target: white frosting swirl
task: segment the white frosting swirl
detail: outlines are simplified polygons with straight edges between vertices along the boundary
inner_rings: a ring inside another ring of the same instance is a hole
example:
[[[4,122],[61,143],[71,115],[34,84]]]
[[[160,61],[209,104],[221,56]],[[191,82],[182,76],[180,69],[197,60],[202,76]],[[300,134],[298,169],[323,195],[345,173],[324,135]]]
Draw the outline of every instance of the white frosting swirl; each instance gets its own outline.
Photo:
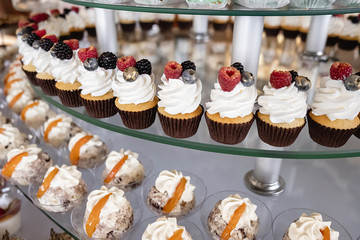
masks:
[[[112,81],[112,88],[114,92],[114,96],[118,97],[118,102],[121,104],[135,104],[135,105],[153,100],[155,96],[156,92],[156,87],[154,81],[154,74],[149,75],[147,74],[143,74],[139,75],[137,79],[132,82],[128,82],[124,80],[123,76],[123,72],[119,70],[116,75],[117,81]]]
[[[39,148],[34,144],[24,147],[20,148],[11,150],[7,155],[7,162],[8,162],[14,158],[16,156],[22,153],[28,152],[28,156],[23,156],[21,160],[14,169],[17,170],[27,169],[31,163],[37,160],[39,156],[38,155],[41,151],[42,153],[42,149]]]
[[[79,12],[80,16],[82,17],[85,22],[85,24],[89,26],[91,25],[95,25],[95,10],[94,8],[90,8],[86,9],[87,8],[81,8]]]
[[[332,121],[339,119],[344,119],[353,120],[358,114],[360,110],[360,91],[347,91],[342,80],[333,80],[329,77],[321,78],[320,85],[316,90],[311,106],[313,114],[317,116],[321,115],[325,115]]]
[[[342,31],[344,27],[344,19],[341,17],[335,17],[333,16],[330,21],[329,27],[328,30],[328,35],[339,35]]]
[[[155,21],[156,17],[156,14],[154,13],[145,12],[141,12],[140,14],[139,12],[139,20],[142,21],[146,22],[149,21]]]
[[[314,240],[319,240],[323,239],[323,234],[319,231],[322,230],[327,226],[330,230],[330,240],[338,240],[339,236],[339,232],[336,231],[332,229],[330,229],[331,222],[323,222],[323,220],[321,214],[317,213],[312,213],[311,215],[307,215],[303,213],[299,219],[291,224],[288,231],[289,238],[292,240],[305,240],[309,239]]]
[[[79,66],[78,70],[79,74],[78,81],[83,85],[79,88],[82,89],[81,94],[85,95],[90,94],[92,95],[90,96],[102,96],[104,95],[111,90],[111,86],[116,74],[114,69],[109,69],[107,70],[103,68],[99,67],[95,70],[94,71],[90,71],[86,70],[83,66]]]
[[[80,181],[82,174],[81,172],[77,170],[76,166],[68,166],[63,164],[60,168],[58,165],[49,168],[45,175],[44,179],[56,168],[60,169],[59,170],[57,174],[55,175],[50,184],[50,188],[56,188],[67,189],[78,185]]]
[[[194,17],[193,15],[183,14],[178,14],[178,19],[181,21],[192,21]]]
[[[307,110],[307,106],[306,102],[307,96],[305,92],[300,91],[295,87],[295,83],[292,83],[290,86],[277,89],[267,85],[263,87],[264,94],[258,98],[258,104],[261,106],[259,111],[263,114],[270,115],[271,122],[276,123],[289,123],[293,122],[297,118],[304,118],[306,114]]]
[[[360,24],[357,24],[353,23],[349,20],[345,20],[344,26],[342,30],[340,35],[343,36],[347,36],[353,38],[357,38],[359,36],[360,28]]]
[[[281,22],[281,26],[287,26],[296,27],[300,27],[301,23],[301,18],[297,16],[283,16]]]
[[[231,195],[223,200],[221,202],[219,206],[218,207],[221,213],[222,218],[227,222],[228,224],[236,209],[242,205],[244,202],[246,206],[246,207],[237,224],[235,228],[235,229],[244,228],[251,228],[251,221],[257,221],[258,217],[256,213],[257,206],[252,203],[248,198],[242,198],[237,194],[233,195]]]
[[[24,56],[24,49],[26,46],[26,45],[30,46],[24,41],[22,41],[22,35],[18,35],[20,36],[17,36],[17,44],[19,48],[18,50],[19,54],[22,54],[20,55]]]
[[[101,147],[104,143],[101,141],[100,141],[98,136],[96,135],[92,135],[93,137],[83,145],[81,147],[79,153],[80,156],[86,152],[87,150],[88,149],[94,147]],[[79,133],[78,133],[73,137],[70,139],[68,147],[69,151],[71,151],[77,142],[82,138],[90,134],[86,133],[87,132],[81,132]]]
[[[41,48],[40,47],[37,51],[37,53],[36,57],[33,62],[33,64],[36,68],[36,71],[40,73],[44,73],[51,74],[51,71],[53,67],[51,65],[51,60],[52,58],[50,54],[50,51],[47,52]]]
[[[22,60],[24,64],[24,65],[28,65],[32,64],[33,65],[35,58],[37,54],[37,50],[36,50],[31,46],[27,43],[25,43],[22,52],[23,57]]]
[[[175,14],[158,14],[159,19],[165,21],[174,21],[175,19]]]
[[[165,170],[161,172],[156,180],[155,185],[156,189],[162,193],[168,192],[167,193],[170,199],[172,197],[180,181],[183,177],[187,180],[185,187],[185,189],[182,195],[180,200],[187,202],[193,201],[195,186],[189,183],[191,178],[189,176],[183,176],[182,172],[179,172],[175,170],[169,171]]]
[[[48,133],[48,139],[60,139],[64,140],[69,137],[69,133],[71,129],[72,120],[71,117],[69,117],[63,114],[62,114],[49,118],[44,124],[44,130],[45,132],[49,125],[49,124],[59,119],[61,119],[61,121],[57,123],[57,125],[51,128],[51,129]]]
[[[252,113],[257,95],[256,89],[254,85],[250,87],[245,87],[241,82],[237,84],[233,90],[229,92],[222,90],[220,85],[218,82],[214,84],[214,88],[211,92],[210,96],[211,102],[206,103],[207,111],[211,114],[219,113],[222,118],[227,117],[229,118],[244,117]]]
[[[11,71],[11,73],[14,73],[14,75],[9,76],[8,81],[8,82],[14,79],[21,79],[27,81],[28,81],[26,76],[24,72],[23,71],[21,66],[18,66],[14,67]],[[8,72],[10,73],[10,71]]]
[[[81,16],[77,13],[74,11],[70,11],[66,16],[66,21],[69,27],[69,28],[84,29],[85,27],[85,22]]]
[[[190,240],[192,239],[183,226],[178,226],[176,218],[170,218],[162,217],[157,219],[154,223],[149,224],[146,229],[142,236],[141,240],[167,240],[171,237],[173,236],[174,232],[180,229],[184,230],[181,236],[181,240]]]
[[[59,24],[59,20],[60,18],[52,16],[51,16],[45,21],[41,21],[43,22],[38,23],[38,28],[40,29],[44,29],[46,30],[46,34],[53,34],[57,37],[59,37],[62,30],[61,31],[62,24]]]
[[[70,27],[66,19],[61,17],[58,17],[57,19],[59,26],[61,26],[60,30],[61,29],[60,35],[65,35],[69,34],[69,31]]]
[[[126,155],[128,156],[127,160],[124,163],[120,169],[115,175],[115,177],[118,177],[125,174],[128,174],[134,171],[134,169],[138,168],[141,164],[138,160],[138,154],[129,150],[125,151],[123,150],[125,149],[121,149],[120,152],[112,151],[108,156],[105,163],[106,169],[110,172],[121,159]]]
[[[71,59],[65,60],[61,60],[57,58],[53,58],[51,62],[52,68],[52,74],[58,82],[69,83],[74,84],[78,79],[78,75],[79,75],[77,71],[80,65],[78,60],[77,62],[77,50],[75,50]]]
[[[10,88],[8,89],[8,93],[12,93],[10,92],[18,90],[23,90],[30,93],[31,96],[33,93],[33,92],[32,88],[31,88],[28,80],[24,78],[21,78],[21,80],[12,82]],[[12,80],[8,81],[9,82],[16,78],[8,78]],[[16,73],[15,75],[17,75]]]
[[[182,76],[178,79],[171,79],[167,80],[164,73],[161,79],[164,84],[159,85],[160,90],[158,94],[160,100],[158,104],[159,107],[164,107],[166,112],[173,115],[178,114],[182,114],[191,113],[195,111],[199,107],[201,100],[202,83],[199,79],[193,84],[185,84],[182,80]]]
[[[276,27],[280,27],[281,21],[281,17],[279,16],[265,16],[264,20],[264,24],[268,26]]]

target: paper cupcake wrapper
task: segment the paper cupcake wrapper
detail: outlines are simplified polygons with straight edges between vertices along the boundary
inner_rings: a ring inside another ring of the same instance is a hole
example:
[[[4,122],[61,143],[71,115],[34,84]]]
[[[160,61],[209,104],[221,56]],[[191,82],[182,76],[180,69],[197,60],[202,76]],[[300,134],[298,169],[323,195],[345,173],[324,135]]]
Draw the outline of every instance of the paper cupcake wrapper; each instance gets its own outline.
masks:
[[[89,36],[94,37],[96,37],[96,28],[94,27],[86,27],[86,30],[89,35]]]
[[[357,47],[358,43],[358,41],[356,40],[348,40],[340,38],[338,40],[338,45],[339,49],[346,50],[353,50]]]
[[[355,137],[360,138],[360,127],[354,134],[354,136],[357,136]]]
[[[256,120],[258,132],[258,134],[261,140],[266,143],[272,146],[279,147],[284,147],[289,146],[294,143],[296,139],[305,125],[305,122],[302,126],[294,128],[283,128],[271,125],[263,121],[257,117]]]
[[[62,41],[71,39],[70,35],[62,35],[64,36],[60,36],[58,40],[60,43]]]
[[[283,29],[282,31],[285,38],[292,39],[294,39],[298,36],[299,32],[300,31],[295,30],[291,31],[293,30],[287,30]]]
[[[35,70],[35,72],[24,70],[24,68],[22,68],[23,71],[26,75],[31,83],[32,84],[36,86],[40,86],[39,85],[35,76],[36,76],[37,72]]]
[[[326,46],[333,46],[331,47],[335,46],[338,41],[338,37],[328,37],[327,39]]]
[[[83,39],[84,35],[84,31],[71,31],[70,34],[70,39],[75,39],[79,40]]]
[[[196,134],[202,115],[204,111],[202,105],[202,111],[199,115],[192,118],[186,119],[177,119],[175,118],[167,117],[158,112],[158,114],[162,128],[166,135],[176,138],[185,138],[190,137]]]
[[[58,89],[57,87],[57,93],[62,104],[68,107],[79,107],[83,105],[82,102],[80,95],[81,91],[82,90],[66,90]]]
[[[157,109],[157,104],[155,107],[142,111],[125,111],[118,109],[119,114],[125,126],[132,129],[144,129],[149,127],[154,123],[156,115]]]
[[[43,80],[43,79],[36,78],[38,83],[42,90],[46,95],[53,96],[57,96],[57,90],[55,86],[56,82],[53,78],[53,80],[47,79]]]
[[[237,144],[243,141],[246,137],[254,120],[254,118],[251,119],[251,121],[245,123],[237,124],[223,123],[211,120],[205,113],[205,117],[207,125],[209,130],[210,136],[213,140],[220,143],[229,144]]]
[[[133,33],[135,30],[135,23],[120,23],[120,26],[123,32],[128,33]]]
[[[88,115],[95,118],[105,118],[110,117],[116,114],[117,113],[117,109],[115,105],[115,96],[114,98],[103,100],[90,100],[82,98],[81,99],[82,102],[86,109]]]
[[[268,28],[264,27],[264,30],[267,36],[271,36],[275,37],[279,34],[280,30],[280,28],[275,28],[277,29],[272,28]]]
[[[311,118],[308,113],[307,117],[308,121],[308,126],[309,134],[312,140],[317,143],[324,146],[328,147],[332,147],[335,148],[343,146],[349,139],[357,130],[359,128],[347,129],[345,130],[341,129],[337,129],[324,126],[318,123]]]

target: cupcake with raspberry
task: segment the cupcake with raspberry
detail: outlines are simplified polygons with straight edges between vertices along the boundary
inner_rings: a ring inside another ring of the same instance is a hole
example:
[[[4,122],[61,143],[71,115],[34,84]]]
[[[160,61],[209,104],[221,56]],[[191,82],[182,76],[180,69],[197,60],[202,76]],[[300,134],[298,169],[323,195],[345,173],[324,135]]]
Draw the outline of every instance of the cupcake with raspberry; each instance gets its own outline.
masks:
[[[39,29],[45,29],[48,35],[54,35],[58,38],[62,37],[66,34],[68,38],[69,36],[68,26],[67,28],[65,27],[63,21],[64,23],[65,19],[60,17],[60,13],[58,9],[54,9],[50,11],[50,16],[45,20],[38,23],[39,27]],[[62,38],[61,41],[65,40],[65,38]],[[64,33],[67,31],[67,34]]]
[[[28,102],[28,103],[24,108],[21,113],[21,118],[25,123],[28,127],[36,129],[40,128],[44,123],[46,120],[55,115],[55,113],[50,109],[48,104],[44,101],[40,100],[35,100]]]
[[[11,111],[15,112],[16,114],[20,114],[23,109],[28,103],[30,101],[34,99],[32,92],[21,89],[16,89],[12,91],[6,96],[6,100]]]
[[[259,137],[264,142],[270,145],[278,147],[283,147],[291,145],[295,141],[305,124],[305,118],[307,110],[307,95],[305,91],[311,87],[311,81],[305,77],[299,75],[294,71],[273,71],[270,76],[270,84],[263,87],[264,94],[258,98],[258,103],[260,106],[256,119]]]
[[[312,110],[308,113],[309,133],[312,140],[323,146],[332,147],[342,147],[356,131],[360,125],[360,120],[358,116],[360,109],[360,90],[360,76],[353,74],[352,76],[352,67],[350,64],[341,62],[335,62],[330,69],[330,77],[325,77],[321,79],[320,86],[316,90],[312,105],[310,106]]]
[[[115,104],[125,126],[134,129],[142,129],[150,127],[155,120],[158,99],[156,96],[156,87],[154,81],[154,75],[152,72],[152,67],[150,61],[143,59],[136,62],[132,56],[125,56],[118,59],[117,63],[118,71],[115,80],[112,84],[112,88],[114,92],[114,96],[116,97]]]
[[[253,110],[255,101],[257,96],[257,92],[254,84],[255,80],[251,73],[244,71],[243,65],[238,62],[232,65],[232,67],[224,67],[220,69],[218,76],[218,81],[214,84],[214,88],[211,92],[210,97],[211,101],[206,104],[207,109],[205,116],[211,138],[218,142],[228,144],[236,144],[242,142],[245,138],[254,120]]]
[[[172,137],[179,138],[185,138],[193,136],[197,131],[203,112],[203,108],[200,104],[201,100],[202,83],[198,78],[196,72],[196,67],[194,63],[190,61],[186,61],[181,64],[171,61],[165,65],[163,77],[161,77],[162,83],[159,87],[161,90],[157,93],[160,100],[158,104],[158,113],[162,127],[165,133],[166,134]]]
[[[80,40],[84,37],[84,33],[86,25],[85,22],[79,13],[79,8],[75,7],[72,7],[70,11],[66,13],[66,21],[69,27],[70,34],[70,38]]]
[[[116,55],[110,52],[103,52],[97,60],[95,57],[87,58],[83,65],[84,66],[79,66],[79,81],[81,84],[81,95],[80,95],[82,102],[85,107],[88,114],[92,117],[99,118],[103,118],[110,117],[116,114],[117,110],[115,104],[115,99],[112,88],[111,89],[112,83],[115,79],[116,75],[116,67],[117,59]]]

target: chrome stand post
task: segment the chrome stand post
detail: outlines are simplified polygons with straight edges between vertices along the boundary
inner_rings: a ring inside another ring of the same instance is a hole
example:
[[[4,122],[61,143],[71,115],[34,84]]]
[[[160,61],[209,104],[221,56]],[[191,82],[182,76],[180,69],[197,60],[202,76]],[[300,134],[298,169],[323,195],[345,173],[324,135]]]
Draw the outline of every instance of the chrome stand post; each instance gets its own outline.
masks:
[[[99,51],[102,52],[111,51],[109,52],[117,53],[117,36],[115,20],[114,15],[114,11],[112,10],[105,9],[99,8],[95,8],[96,20],[96,28],[97,38],[99,46]]]
[[[191,35],[192,38],[196,40],[194,41],[200,42],[204,42],[208,41],[209,37],[208,32],[208,16],[196,15],[195,14],[193,21],[193,31]]]

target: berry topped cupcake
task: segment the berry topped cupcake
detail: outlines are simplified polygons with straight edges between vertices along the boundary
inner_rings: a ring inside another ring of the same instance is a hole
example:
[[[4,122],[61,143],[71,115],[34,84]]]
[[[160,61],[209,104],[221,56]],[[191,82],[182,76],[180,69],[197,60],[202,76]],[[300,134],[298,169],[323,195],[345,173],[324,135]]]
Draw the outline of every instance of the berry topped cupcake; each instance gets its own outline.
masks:
[[[118,59],[117,64],[118,70],[115,80],[112,84],[112,88],[116,97],[115,104],[118,110],[124,124],[127,127],[135,129],[143,129],[152,125],[155,120],[158,99],[156,96],[156,87],[154,81],[154,75],[152,72],[152,68],[151,64],[146,58],[136,62],[132,56],[125,56]]]
[[[308,114],[309,130],[310,137],[316,142],[327,147],[341,147],[346,143],[352,134],[356,132],[360,124],[360,120],[358,116],[360,109],[360,76],[355,74],[352,75],[352,67],[349,63],[334,62],[330,69],[330,77],[325,77],[321,79],[320,86],[316,90],[312,105],[311,106],[311,110]]]
[[[169,136],[177,138],[185,138],[193,136],[197,131],[203,112],[203,108],[200,104],[201,100],[202,83],[198,78],[196,72],[196,67],[194,63],[190,61],[186,61],[181,64],[171,61],[166,64],[164,69],[164,73],[161,78],[162,83],[159,87],[161,90],[157,93],[160,100],[158,104],[158,113],[163,130]]]
[[[237,62],[232,65],[232,67],[222,67],[219,72],[218,76],[218,80],[215,84],[210,96],[211,102],[206,103],[207,111],[205,115],[211,138],[218,142],[229,144],[235,144],[244,140],[254,120],[253,109],[257,95],[254,76],[249,72],[244,71],[243,65]]]
[[[83,38],[86,25],[85,22],[79,13],[79,8],[75,7],[72,7],[70,11],[66,13],[66,21],[69,27],[70,33],[70,38],[81,40]]]
[[[266,143],[273,146],[282,147],[289,146],[295,141],[305,124],[305,118],[307,110],[307,95],[305,91],[311,87],[311,81],[305,77],[299,75],[294,71],[273,71],[270,76],[270,84],[263,87],[264,94],[258,98],[258,103],[260,106],[256,120],[260,139]]]

